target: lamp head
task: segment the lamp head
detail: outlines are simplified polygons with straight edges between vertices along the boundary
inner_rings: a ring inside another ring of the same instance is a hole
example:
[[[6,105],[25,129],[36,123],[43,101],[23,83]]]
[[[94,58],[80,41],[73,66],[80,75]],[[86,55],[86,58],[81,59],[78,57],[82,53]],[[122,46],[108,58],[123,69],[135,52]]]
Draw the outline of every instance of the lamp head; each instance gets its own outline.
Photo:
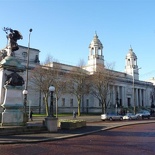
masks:
[[[27,95],[28,93],[28,92],[25,88],[23,91],[23,95]]]
[[[54,86],[50,86],[49,89],[50,93],[51,92],[55,91],[55,87]]]

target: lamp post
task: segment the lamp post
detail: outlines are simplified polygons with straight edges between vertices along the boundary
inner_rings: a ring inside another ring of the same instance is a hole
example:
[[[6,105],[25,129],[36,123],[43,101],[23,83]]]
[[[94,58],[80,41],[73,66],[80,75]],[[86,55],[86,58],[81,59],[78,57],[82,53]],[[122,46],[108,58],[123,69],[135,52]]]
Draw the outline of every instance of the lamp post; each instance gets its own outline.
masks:
[[[45,124],[49,132],[56,132],[57,130],[57,126],[58,122],[56,121],[58,120],[55,116],[54,118],[53,111],[53,92],[55,91],[55,87],[54,86],[50,86],[49,88],[50,94],[50,99],[51,97],[50,104],[50,108],[48,117],[45,118]]]
[[[23,91],[24,99],[24,116],[23,120],[24,118],[24,123],[26,123],[27,119],[26,110],[27,96],[28,92],[25,88]]]
[[[29,31],[29,36],[28,47],[27,54],[27,58],[26,71],[26,77],[25,90],[27,90],[28,84],[28,74],[29,62],[29,58],[30,44],[30,38],[32,30],[31,28]]]
[[[135,68],[137,69],[132,68],[133,80],[133,97],[134,109],[134,114],[136,114],[136,110],[135,99],[135,93],[134,88],[135,90],[135,85],[134,82],[135,84],[134,77],[135,79],[134,74],[134,70],[138,70],[142,68]]]
[[[53,92],[55,91],[55,87],[54,86],[50,86],[49,88],[51,100],[50,101],[50,107],[49,116],[53,117],[54,116],[53,113]]]
[[[24,100],[24,111],[25,115],[24,113],[25,119],[26,122],[26,108],[27,98],[28,90],[27,92],[28,82],[28,74],[29,62],[29,58],[30,44],[30,38],[32,30],[31,28],[29,31],[29,39],[28,44],[27,57],[26,71],[26,78],[25,85],[25,89],[23,90]]]

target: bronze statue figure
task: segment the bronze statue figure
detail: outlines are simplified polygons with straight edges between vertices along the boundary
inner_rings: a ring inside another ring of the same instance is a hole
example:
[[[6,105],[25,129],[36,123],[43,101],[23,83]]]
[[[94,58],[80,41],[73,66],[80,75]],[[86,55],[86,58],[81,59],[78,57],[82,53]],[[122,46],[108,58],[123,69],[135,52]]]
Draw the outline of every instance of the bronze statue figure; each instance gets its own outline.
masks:
[[[8,75],[6,74],[5,73],[6,77],[5,85],[18,86],[22,86],[24,84],[24,80],[23,79],[20,75],[15,72],[12,73]]]
[[[23,39],[23,37],[20,33],[19,31],[11,29],[12,28],[5,28],[4,26],[3,30],[6,32],[7,36],[6,36],[8,40],[8,44],[7,48],[9,49],[9,47],[11,51],[10,52],[8,55],[10,56],[14,56],[14,51],[18,50],[19,48],[17,42],[17,40],[22,39]],[[8,31],[10,31],[9,35],[8,32]]]

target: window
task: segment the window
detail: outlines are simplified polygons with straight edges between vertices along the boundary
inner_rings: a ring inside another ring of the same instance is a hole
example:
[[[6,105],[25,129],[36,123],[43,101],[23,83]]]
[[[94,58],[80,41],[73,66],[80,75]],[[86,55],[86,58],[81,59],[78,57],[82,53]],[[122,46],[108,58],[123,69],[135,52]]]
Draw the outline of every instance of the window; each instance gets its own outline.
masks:
[[[86,99],[86,107],[89,107],[89,99]]]
[[[73,107],[73,99],[70,99],[70,107]]]
[[[27,56],[27,52],[22,52],[23,57],[26,58]]]
[[[131,100],[128,96],[127,100],[127,104],[129,108],[131,105]]]
[[[128,65],[130,65],[130,59],[128,59],[127,64]]]
[[[98,51],[98,55],[102,55],[101,49],[99,47]]]
[[[101,104],[101,100],[99,100],[99,106],[103,105]]]
[[[37,63],[41,62],[39,60],[39,56],[37,54],[35,57],[35,61],[33,62]]]
[[[92,48],[91,51],[92,55],[96,54],[95,53],[94,48]]]
[[[134,65],[136,65],[136,59],[134,59]]]
[[[62,106],[65,106],[65,98],[62,98]]]

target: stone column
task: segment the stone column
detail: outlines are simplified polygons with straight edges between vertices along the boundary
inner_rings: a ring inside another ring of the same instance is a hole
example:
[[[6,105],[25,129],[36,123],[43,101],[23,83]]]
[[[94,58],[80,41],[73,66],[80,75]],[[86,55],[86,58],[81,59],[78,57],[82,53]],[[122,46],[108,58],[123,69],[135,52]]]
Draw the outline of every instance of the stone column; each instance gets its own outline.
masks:
[[[117,87],[118,99],[118,104],[120,104],[120,89],[118,85]]]
[[[142,89],[139,89],[139,103],[138,107],[142,105]]]
[[[113,91],[113,105],[115,105],[115,97],[116,99],[115,95],[116,91],[115,93],[115,87],[114,84],[112,89]]]
[[[122,106],[126,106],[125,99],[125,87],[122,86]]]
[[[144,90],[142,89],[141,91],[142,101],[140,106],[142,106],[144,101]]]
[[[143,89],[142,94],[143,98],[142,96],[143,99],[142,104],[143,107],[146,101],[145,92],[147,91]]]
[[[139,105],[138,104],[138,89],[136,87],[135,92],[135,106]]]

